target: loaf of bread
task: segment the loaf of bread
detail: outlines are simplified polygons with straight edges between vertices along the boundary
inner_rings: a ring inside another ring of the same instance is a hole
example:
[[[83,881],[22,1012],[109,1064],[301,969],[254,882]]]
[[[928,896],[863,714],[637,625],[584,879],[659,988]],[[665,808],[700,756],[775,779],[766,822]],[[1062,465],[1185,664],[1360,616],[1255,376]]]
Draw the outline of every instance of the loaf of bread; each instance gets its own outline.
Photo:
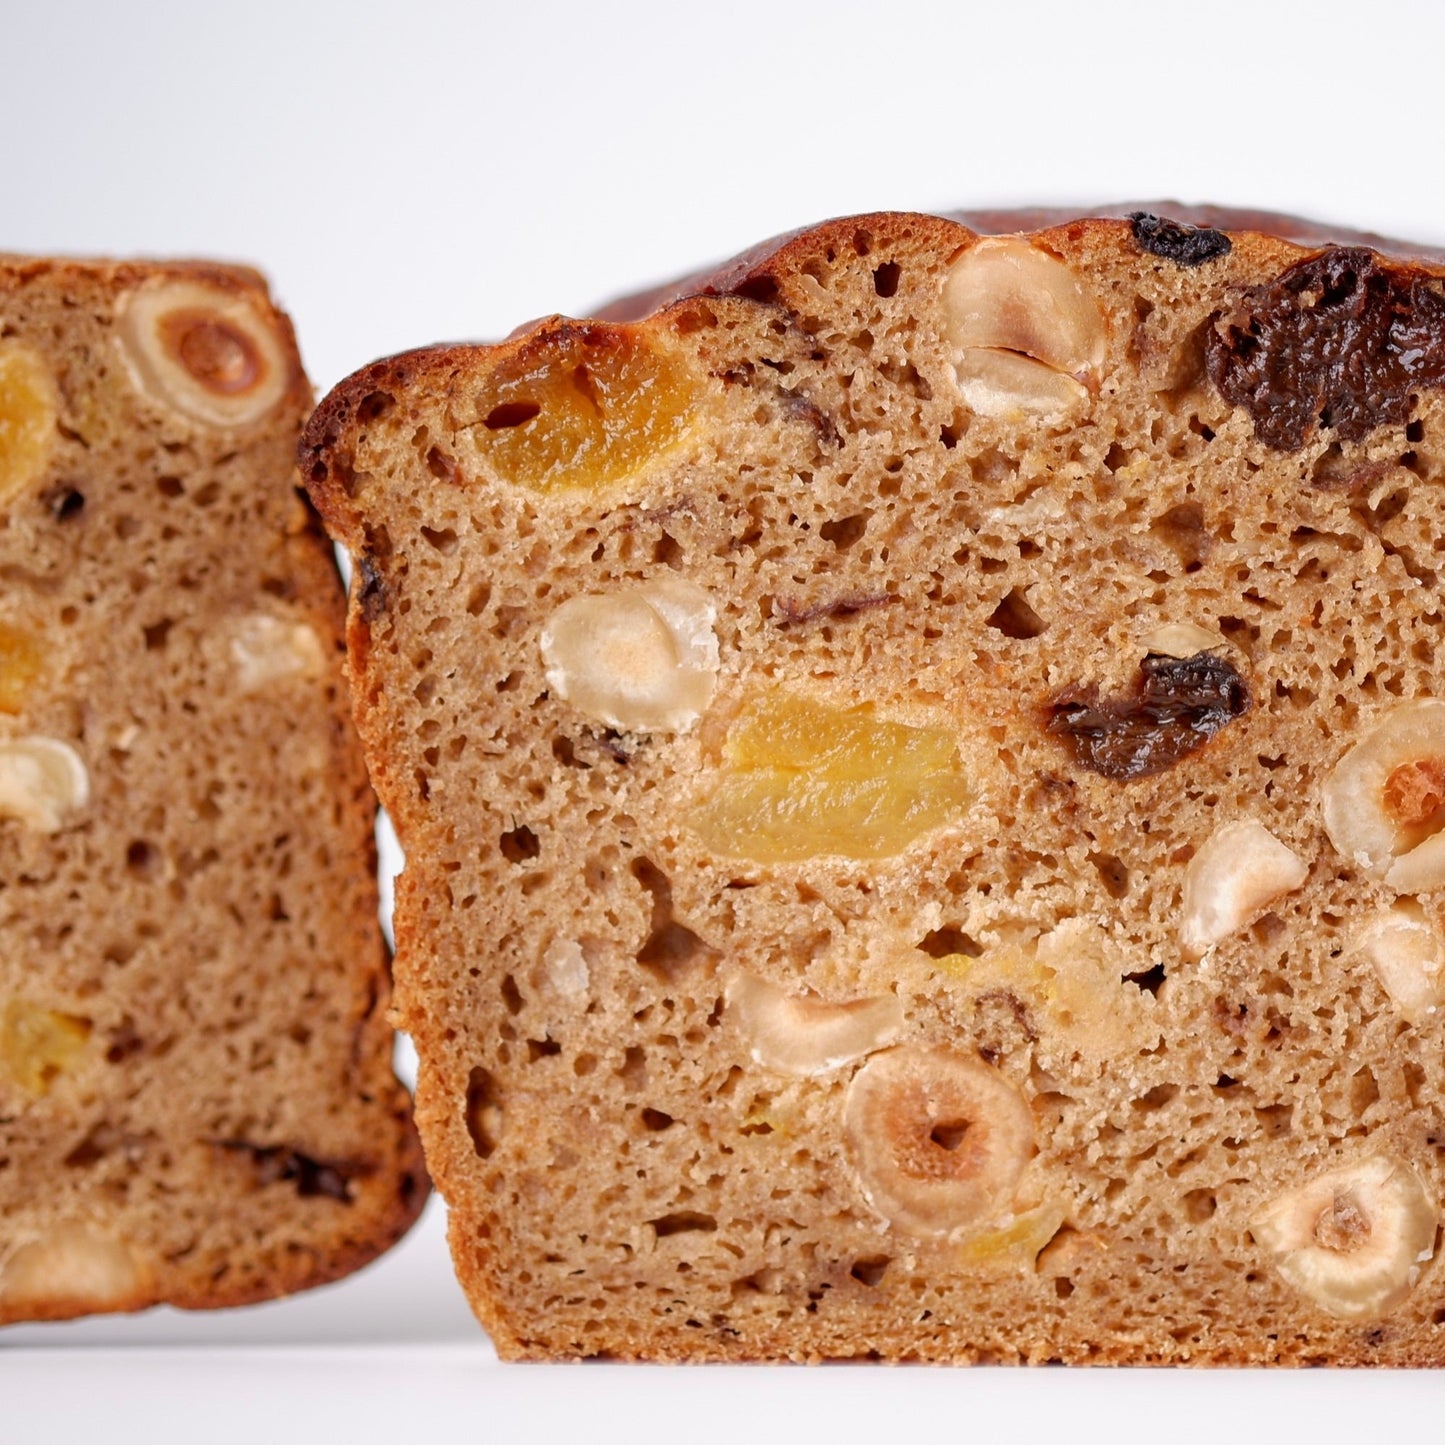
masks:
[[[165,1303],[196,1309],[258,1300],[337,1278],[389,1246],[416,1216],[426,1192],[406,1094],[392,1074],[388,966],[376,916],[374,810],[341,676],[343,594],[330,547],[293,481],[294,446],[311,399],[290,327],[253,271],[212,265],[75,263],[0,257],[0,1022],[0,1324]]]
[[[355,556],[348,646],[355,704],[373,778],[407,852],[396,904],[398,1011],[420,1049],[419,1120],[463,1286],[504,1357],[1445,1364],[1445,1276],[1441,1272],[1445,697],[1437,667],[1445,514],[1445,264],[1271,217],[1139,212],[1086,217],[871,215],[820,225],[588,322],[552,317],[495,346],[439,346],[370,365],[325,400],[302,437],[301,473],[329,529]]]

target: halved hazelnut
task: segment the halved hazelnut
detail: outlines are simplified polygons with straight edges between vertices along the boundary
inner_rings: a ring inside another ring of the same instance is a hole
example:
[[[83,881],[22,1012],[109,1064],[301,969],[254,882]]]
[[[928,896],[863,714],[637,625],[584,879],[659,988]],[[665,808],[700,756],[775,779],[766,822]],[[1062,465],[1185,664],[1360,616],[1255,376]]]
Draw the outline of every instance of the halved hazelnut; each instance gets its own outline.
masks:
[[[1393,706],[1339,761],[1324,784],[1322,795],[1325,829],[1334,847],[1359,867],[1402,893],[1417,893],[1445,885],[1445,702],[1433,699],[1416,699]]]
[[[240,428],[256,422],[272,410],[288,392],[292,379],[289,349],[270,321],[262,317],[246,295],[200,281],[172,279],[127,292],[118,303],[116,339],[134,385],[146,396],[189,419],[215,428]]]
[[[1096,299],[1067,264],[1018,237],[980,239],[953,264],[943,285],[942,306],[945,339],[956,349],[955,361],[960,388],[971,406],[987,416],[1006,416],[1019,412],[1056,420],[1083,410],[1105,356],[1106,328]]]
[[[89,801],[89,772],[75,749],[62,741],[41,737],[21,737],[0,741],[0,816],[10,817],[41,833],[57,833],[69,817]]]
[[[230,641],[230,649],[238,684],[242,693],[253,693],[290,680],[313,680],[324,675],[326,664],[325,650],[314,628],[303,622],[288,622],[268,614],[258,613],[243,617],[235,624]]]
[[[1180,941],[1187,955],[1197,957],[1246,925],[1273,900],[1300,887],[1308,876],[1308,864],[1255,820],[1239,820],[1219,826],[1189,862],[1184,881]]]
[[[133,1308],[145,1303],[150,1284],[150,1271],[126,1243],[87,1224],[67,1222],[13,1250],[0,1269],[0,1299],[12,1304],[43,1304],[52,1309],[57,1303],[85,1310]]]
[[[1416,1172],[1405,1162],[1379,1155],[1360,1163],[1326,1172],[1273,1200],[1249,1225],[1255,1241],[1264,1248],[1287,1283],[1330,1314],[1350,1322],[1375,1319],[1400,1303],[1418,1280],[1423,1265],[1433,1257],[1439,1213]]]
[[[1088,405],[1088,392],[1077,380],[1030,358],[1005,351],[977,348],[964,351],[955,366],[959,389],[970,408],[977,414],[1003,420],[1017,420],[1028,417],[1051,423],[1081,413]]]
[[[748,972],[737,971],[725,986],[726,1006],[748,1045],[750,1056],[763,1067],[799,1076],[816,1076],[848,1064],[893,1042],[903,1030],[904,1016],[901,1002],[893,993],[833,1004],[813,995],[789,993]]]
[[[1355,945],[1374,967],[1387,994],[1407,1021],[1417,1023],[1436,1012],[1445,996],[1445,938],[1413,900],[1404,900],[1376,911],[1355,934]]]
[[[897,1047],[872,1056],[855,1075],[845,1096],[843,1124],[845,1139],[861,1191],[877,1214],[904,1231],[921,1236],[956,1237],[1011,1213],[1016,1186],[1034,1151],[1033,1119],[1027,1104],[1000,1072],[973,1057],[942,1048]]]
[[[8,502],[37,482],[47,466],[56,435],[59,404],[55,381],[45,361],[36,352],[15,341],[0,341],[0,505]]]
[[[717,613],[704,590],[680,579],[660,579],[635,588],[575,597],[559,606],[543,628],[540,643],[549,688],[583,712],[623,731],[680,731],[691,728],[712,699],[719,658],[713,626]]]

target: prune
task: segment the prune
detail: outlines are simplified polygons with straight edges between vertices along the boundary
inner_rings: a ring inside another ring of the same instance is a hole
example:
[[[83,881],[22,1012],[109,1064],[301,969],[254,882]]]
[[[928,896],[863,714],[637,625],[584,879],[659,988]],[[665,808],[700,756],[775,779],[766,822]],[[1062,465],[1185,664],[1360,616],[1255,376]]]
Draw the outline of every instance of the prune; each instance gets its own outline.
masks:
[[[1128,780],[1160,773],[1203,745],[1248,709],[1252,701],[1244,680],[1228,661],[1206,651],[1182,660],[1150,655],[1143,660],[1139,685],[1128,695],[1100,699],[1096,687],[1073,689],[1058,697],[1050,707],[1046,730],[1063,741],[1080,766],[1115,780]]]
[[[1207,373],[1226,400],[1250,412],[1258,439],[1276,450],[1297,450],[1321,427],[1345,440],[1361,440],[1377,425],[1407,421],[1412,388],[1445,384],[1445,299],[1438,293],[1439,280],[1420,270],[1387,268],[1372,250],[1334,247],[1287,270],[1275,282],[1243,291],[1233,309],[1217,318],[1207,337]]]
[[[1188,225],[1142,211],[1130,213],[1132,233],[1136,242],[1143,251],[1186,267],[1194,267],[1229,253],[1233,244],[1225,233],[1213,229]]]

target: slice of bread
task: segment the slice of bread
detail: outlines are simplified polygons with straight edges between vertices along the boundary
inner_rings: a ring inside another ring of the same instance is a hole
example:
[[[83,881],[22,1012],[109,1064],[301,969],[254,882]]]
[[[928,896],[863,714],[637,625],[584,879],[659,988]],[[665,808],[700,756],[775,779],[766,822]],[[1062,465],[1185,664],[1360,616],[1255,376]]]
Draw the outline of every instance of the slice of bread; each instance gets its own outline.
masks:
[[[172,1304],[194,1309],[259,1300],[337,1278],[387,1248],[416,1216],[426,1192],[406,1094],[392,1074],[388,967],[376,917],[374,809],[341,680],[342,593],[332,551],[291,481],[294,445],[310,401],[290,325],[253,271],[216,265],[84,263],[0,258],[0,1062],[0,1323]]]
[[[302,439],[302,474],[330,530],[356,557],[348,639],[354,696],[372,775],[408,856],[397,900],[398,1007],[420,1050],[419,1119],[465,1289],[504,1356],[1445,1364],[1445,1280],[1436,1257],[1445,1171],[1442,1101],[1445,709],[1436,661],[1445,503],[1445,266],[1324,239],[1283,218],[1143,214],[1082,219],[877,214],[819,225],[596,321],[545,320],[498,346],[443,346],[375,363],[326,399]]]

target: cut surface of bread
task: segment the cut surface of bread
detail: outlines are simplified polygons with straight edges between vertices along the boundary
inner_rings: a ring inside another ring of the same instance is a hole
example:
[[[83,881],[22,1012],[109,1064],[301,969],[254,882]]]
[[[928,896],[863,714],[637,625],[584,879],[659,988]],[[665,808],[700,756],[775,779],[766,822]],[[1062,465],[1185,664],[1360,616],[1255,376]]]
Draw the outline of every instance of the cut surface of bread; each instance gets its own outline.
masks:
[[[264,1299],[339,1277],[386,1248],[416,1216],[426,1191],[406,1093],[392,1075],[388,967],[376,915],[374,809],[341,678],[342,593],[330,546],[291,483],[295,441],[311,400],[290,327],[255,272],[231,266],[0,259],[0,1067],[0,1323],[171,1304],[195,1309]]]
[[[463,1286],[504,1357],[1413,1364],[1445,1363],[1445,1276],[1440,1275],[1445,711],[1436,661],[1445,506],[1445,268],[1427,255],[1326,237],[1286,218],[1182,212],[1086,217],[871,215],[822,224],[587,322],[552,317],[497,346],[441,346],[374,363],[323,401],[302,440],[301,473],[330,530],[356,557],[348,640],[355,705],[372,776],[407,853],[396,904],[398,1008],[420,1051],[419,1120]]]

